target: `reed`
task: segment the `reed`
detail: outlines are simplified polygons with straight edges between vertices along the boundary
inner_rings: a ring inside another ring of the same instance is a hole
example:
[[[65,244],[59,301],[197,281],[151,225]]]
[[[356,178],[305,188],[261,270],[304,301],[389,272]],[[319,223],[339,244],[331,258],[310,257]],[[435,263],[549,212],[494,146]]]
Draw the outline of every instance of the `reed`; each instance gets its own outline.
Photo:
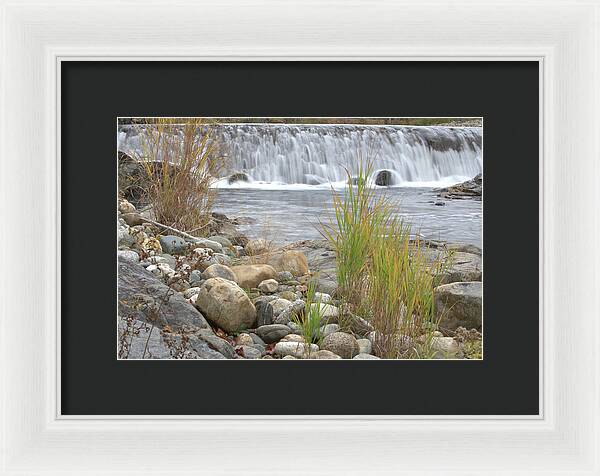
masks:
[[[143,165],[147,177],[145,195],[152,207],[154,215],[157,221],[195,236],[200,236],[210,221],[215,192],[211,185],[225,165],[223,158],[218,156],[216,143],[213,137],[211,125],[200,119],[189,119],[179,124],[177,119],[159,118],[151,125],[138,127],[141,150],[141,154],[137,158]]]

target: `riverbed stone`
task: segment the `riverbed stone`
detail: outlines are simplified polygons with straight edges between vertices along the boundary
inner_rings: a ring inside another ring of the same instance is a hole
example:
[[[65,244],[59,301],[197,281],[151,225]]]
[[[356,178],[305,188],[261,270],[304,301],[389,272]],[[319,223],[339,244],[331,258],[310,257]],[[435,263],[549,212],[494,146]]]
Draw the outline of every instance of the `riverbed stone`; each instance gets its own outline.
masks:
[[[159,241],[162,249],[165,253],[170,254],[183,254],[187,251],[188,247],[188,243],[182,238],[174,235],[169,235],[165,236],[160,236]]]
[[[263,281],[258,285],[259,292],[260,291],[266,294],[271,294],[277,292],[279,284],[276,279],[268,279]]]
[[[338,355],[328,350],[322,349],[310,355],[309,358],[313,359],[324,360],[340,360],[343,358]]]
[[[269,279],[274,279],[276,276],[276,270],[271,266],[263,264],[257,264],[255,265],[242,265],[232,266],[231,269],[236,277],[236,283],[243,288],[247,289],[256,288],[260,282]]]
[[[125,261],[132,263],[137,263],[140,261],[140,257],[138,253],[136,251],[132,250],[118,250],[117,253],[118,258],[122,259]]]
[[[300,359],[308,357],[319,350],[319,347],[315,344],[307,344],[296,342],[279,342],[274,346],[273,352],[277,355],[285,357],[290,356]]]
[[[231,242],[227,237],[220,235],[215,235],[208,237],[208,239],[209,240],[219,243],[224,248],[230,248],[233,246]]]
[[[435,352],[434,357],[436,359],[444,359],[461,358],[463,357],[462,352],[459,345],[454,338],[450,337],[431,337],[431,349]]]
[[[213,264],[205,269],[202,275],[202,279],[208,279],[218,277],[231,281],[235,282],[236,277],[232,270],[227,266],[219,264]]]
[[[279,298],[270,302],[271,305],[273,309],[273,315],[275,318],[288,309],[292,306],[292,302],[288,300],[280,298]]]
[[[233,332],[252,327],[256,320],[256,311],[254,306],[244,291],[234,282],[221,278],[210,278],[203,283],[200,287],[200,291],[195,305],[200,309],[207,319],[227,332]]]
[[[206,248],[210,249],[214,252],[221,253],[223,249],[221,243],[209,239],[203,238],[196,238],[194,241],[194,248]]]
[[[350,359],[359,353],[359,346],[353,335],[342,332],[335,332],[330,334],[324,338],[321,347],[322,349],[331,351],[343,358]]]
[[[357,339],[357,341],[359,349],[359,354],[371,354],[372,352],[372,344],[370,340],[365,338],[361,339]]]
[[[198,270],[193,270],[190,274],[188,280],[191,286],[194,287],[198,287],[202,285],[202,284],[205,280],[202,273]]]
[[[482,325],[482,282],[457,282],[438,286],[434,291],[435,306],[437,319],[439,319],[439,328],[447,330],[453,330],[459,327],[463,327],[467,329],[476,329],[480,330]]]
[[[263,325],[256,330],[256,334],[267,344],[279,341],[283,337],[289,334],[290,330],[288,326],[279,324]]]
[[[323,337],[325,337],[331,334],[340,330],[340,326],[337,324],[327,324],[323,326],[321,326],[320,330]]]
[[[288,271],[279,271],[276,278],[278,282],[284,283],[293,280],[294,276]]]
[[[261,350],[249,345],[244,345],[237,348],[240,349],[241,353],[242,356],[247,359],[259,359],[262,357],[263,353]]]
[[[273,323],[273,308],[269,301],[261,300],[255,300],[255,306],[257,313],[257,324],[259,327],[269,325]]]
[[[235,358],[235,351],[233,347],[229,342],[222,338],[217,336],[211,329],[202,329],[196,333],[196,336],[206,342],[211,349],[215,350],[229,359]]]

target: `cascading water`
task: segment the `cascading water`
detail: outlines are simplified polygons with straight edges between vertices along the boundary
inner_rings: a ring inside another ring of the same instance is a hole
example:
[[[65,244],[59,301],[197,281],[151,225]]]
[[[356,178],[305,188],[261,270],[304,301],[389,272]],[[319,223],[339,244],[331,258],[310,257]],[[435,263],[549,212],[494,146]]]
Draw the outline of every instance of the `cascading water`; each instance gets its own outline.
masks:
[[[473,127],[450,128],[444,127],[337,125],[235,124],[222,124],[215,127],[214,134],[229,162],[229,173],[238,172],[245,173],[249,181],[235,183],[230,186],[249,186],[262,187],[298,184],[305,186],[345,182],[346,169],[355,174],[359,163],[372,162],[375,177],[379,171],[388,170],[389,185],[402,186],[443,186],[469,179],[482,172],[482,143],[481,128]],[[119,149],[127,153],[139,147],[139,142],[130,127],[122,126],[118,135]],[[222,180],[219,186],[229,186],[228,180]]]

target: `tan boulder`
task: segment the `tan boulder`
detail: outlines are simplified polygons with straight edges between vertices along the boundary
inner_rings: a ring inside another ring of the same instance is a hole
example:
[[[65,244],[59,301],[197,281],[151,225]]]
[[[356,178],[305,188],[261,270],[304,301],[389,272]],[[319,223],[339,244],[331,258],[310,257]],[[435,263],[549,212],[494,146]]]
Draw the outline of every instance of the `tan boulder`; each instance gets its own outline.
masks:
[[[206,280],[200,288],[196,301],[196,306],[208,320],[222,329],[227,332],[233,332],[253,327],[256,320],[256,310],[250,299],[242,289],[235,283],[226,279],[217,277]]]
[[[248,265],[242,265],[232,266],[231,269],[235,275],[237,284],[244,289],[255,288],[263,281],[269,279],[275,279],[277,272],[272,266],[265,264],[250,264]]]

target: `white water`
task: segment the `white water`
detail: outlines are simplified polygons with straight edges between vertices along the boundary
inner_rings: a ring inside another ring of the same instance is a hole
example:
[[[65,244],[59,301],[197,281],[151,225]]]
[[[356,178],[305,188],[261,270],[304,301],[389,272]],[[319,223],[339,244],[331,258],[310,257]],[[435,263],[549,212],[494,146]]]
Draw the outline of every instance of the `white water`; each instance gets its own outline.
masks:
[[[346,184],[346,168],[354,175],[360,162],[372,161],[374,170],[373,180],[379,170],[391,170],[393,186],[428,187],[441,187],[467,180],[482,172],[482,145],[481,128],[416,127],[409,126],[243,124],[224,124],[216,127],[215,134],[223,153],[228,159],[230,172],[243,172],[248,175],[250,181],[228,184],[226,179],[219,181],[215,186],[222,188],[296,189],[342,187]],[[131,152],[140,146],[130,127],[122,127],[118,135],[118,144],[120,151]]]

